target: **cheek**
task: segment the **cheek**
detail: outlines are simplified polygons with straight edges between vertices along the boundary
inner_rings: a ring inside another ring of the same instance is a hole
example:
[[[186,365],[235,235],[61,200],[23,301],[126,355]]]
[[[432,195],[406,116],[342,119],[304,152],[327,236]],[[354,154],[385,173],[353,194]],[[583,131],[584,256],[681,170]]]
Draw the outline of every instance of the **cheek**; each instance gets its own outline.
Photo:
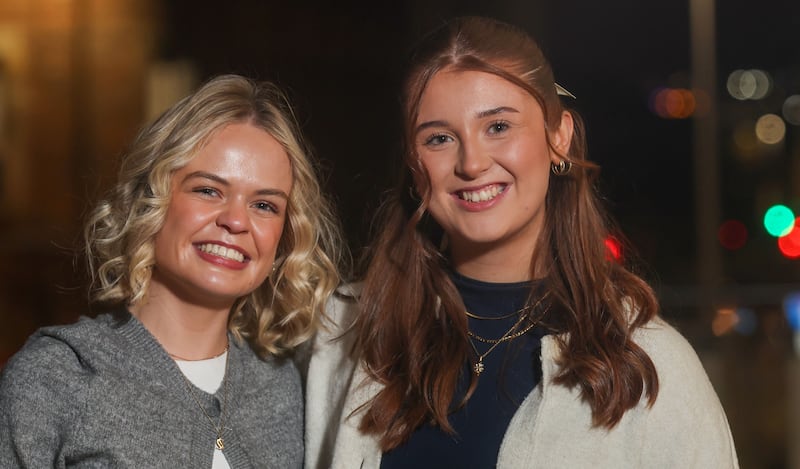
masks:
[[[511,169],[520,176],[524,175],[538,179],[549,180],[551,159],[550,151],[545,143],[534,143],[528,142],[517,145],[507,153],[508,157],[507,163]]]
[[[265,220],[258,228],[256,235],[259,248],[259,250],[263,256],[270,256],[274,258],[284,230],[283,230],[285,222],[284,220]]]
[[[417,188],[424,187],[425,184],[429,184],[434,195],[437,190],[440,189],[444,182],[444,179],[453,172],[453,165],[445,154],[422,157],[420,160],[421,166],[427,176],[427,180],[415,181]],[[422,174],[418,179],[425,178]]]
[[[157,245],[161,244],[163,248],[167,245],[176,243],[183,238],[187,238],[211,221],[214,217],[209,210],[204,210],[200,207],[181,199],[176,199],[170,205],[167,211],[162,227],[155,238]]]
[[[211,214],[209,208],[200,202],[191,199],[179,193],[174,196],[170,203],[165,217],[164,226],[185,227],[191,226],[202,220],[207,219]]]

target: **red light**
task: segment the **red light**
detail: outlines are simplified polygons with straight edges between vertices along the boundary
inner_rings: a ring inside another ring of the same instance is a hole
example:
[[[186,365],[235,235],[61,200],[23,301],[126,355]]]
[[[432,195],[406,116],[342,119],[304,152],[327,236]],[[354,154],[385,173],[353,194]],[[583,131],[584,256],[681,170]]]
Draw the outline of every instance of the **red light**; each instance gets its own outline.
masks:
[[[622,248],[620,242],[616,239],[610,236],[603,241],[607,249],[607,254],[606,256],[607,260],[614,261],[619,263],[622,259]]]
[[[744,224],[737,220],[728,220],[721,225],[718,231],[718,239],[723,247],[729,250],[737,250],[742,248],[746,244],[748,236],[747,230]]]
[[[651,110],[660,117],[670,119],[684,119],[689,117],[695,112],[696,106],[696,100],[693,91],[687,89],[677,88],[658,88],[651,95],[650,104]]]
[[[798,217],[795,222],[795,227],[786,236],[778,237],[778,246],[782,254],[786,257],[792,259],[800,258],[800,229],[797,224],[800,223],[800,217]]]

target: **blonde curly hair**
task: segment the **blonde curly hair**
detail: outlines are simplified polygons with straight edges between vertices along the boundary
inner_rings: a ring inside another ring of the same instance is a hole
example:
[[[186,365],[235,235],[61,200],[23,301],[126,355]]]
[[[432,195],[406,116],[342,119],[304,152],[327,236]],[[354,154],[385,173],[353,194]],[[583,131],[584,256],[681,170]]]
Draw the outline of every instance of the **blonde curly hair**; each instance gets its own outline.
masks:
[[[210,80],[191,95],[181,100],[140,131],[123,157],[116,184],[105,198],[90,213],[84,231],[86,257],[91,278],[90,295],[92,303],[108,306],[129,306],[141,300],[147,291],[154,262],[154,238],[163,225],[170,199],[171,177],[175,171],[189,163],[216,131],[235,123],[247,123],[264,130],[279,142],[290,158],[293,180],[287,208],[287,220],[277,249],[275,269],[266,281],[254,291],[234,302],[229,319],[229,329],[235,337],[246,340],[260,356],[282,355],[310,337],[315,330],[326,302],[340,282],[338,267],[344,256],[344,244],[332,208],[321,190],[315,165],[303,140],[292,108],[285,94],[271,82],[259,82],[237,75],[223,75]]]

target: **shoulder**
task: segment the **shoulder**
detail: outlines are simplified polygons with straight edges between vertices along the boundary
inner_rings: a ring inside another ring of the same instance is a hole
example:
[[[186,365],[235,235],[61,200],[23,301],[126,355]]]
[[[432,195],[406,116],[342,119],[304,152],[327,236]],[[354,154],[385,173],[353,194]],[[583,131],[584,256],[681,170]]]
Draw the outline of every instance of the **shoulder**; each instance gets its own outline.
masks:
[[[335,294],[328,303],[322,323],[310,346],[309,353],[311,362],[320,372],[319,368],[339,368],[352,359],[351,355],[357,334],[353,327],[354,323],[358,316],[358,298],[361,288],[360,284],[348,284],[338,288]]]
[[[602,439],[592,440],[602,444],[608,455],[625,460],[637,455],[655,467],[737,467],[735,448],[724,410],[696,352],[687,340],[674,328],[661,318],[656,318],[633,332],[632,339],[649,357],[656,368],[658,379],[658,392],[654,404],[650,407],[644,395],[637,406],[627,411],[620,422],[610,431],[602,430]],[[579,390],[552,385],[550,378],[543,380],[543,404],[548,406],[549,415],[562,426],[572,421],[563,431],[589,431],[584,436],[598,434],[591,424],[591,409],[587,406],[572,407],[573,403],[579,398]],[[559,346],[555,338],[547,337],[543,342],[543,369],[546,376],[554,376],[558,371]]]
[[[97,319],[82,318],[79,322],[66,326],[54,326],[41,329],[31,336],[21,350],[10,359],[0,375],[0,406],[10,419],[16,422],[33,422],[51,420],[58,416],[75,415],[87,390],[91,385],[91,378],[95,371],[95,357],[102,353],[95,344],[95,340],[87,339],[101,334]]]
[[[283,357],[269,356],[265,358],[259,357],[250,347],[246,341],[231,340],[231,360],[237,362],[240,368],[244,378],[250,381],[254,386],[265,385],[275,381],[280,382],[284,382],[288,385],[297,381],[299,384],[299,373],[295,364],[291,357]]]
[[[708,381],[707,377],[697,354],[685,337],[663,319],[659,317],[655,317],[645,325],[636,329],[632,333],[631,338],[648,356],[656,367],[660,382],[666,379],[668,384],[674,377],[682,377],[684,383],[690,380]],[[554,376],[558,370],[557,363],[562,352],[559,341],[556,336],[546,336],[543,340],[543,358]]]
[[[698,380],[701,384],[710,384],[701,362],[695,350],[684,336],[662,318],[656,317],[644,326],[634,331],[633,336],[633,341],[644,350],[653,362],[658,372],[660,382],[664,385],[671,385],[673,380],[678,379],[686,386]]]
[[[88,365],[85,356],[93,349],[87,343],[94,342],[93,338],[103,334],[102,320],[81,317],[78,322],[68,325],[46,327],[38,330],[28,338],[25,344],[9,361],[3,371],[3,383],[11,379],[26,376],[84,370]]]
[[[648,355],[656,367],[659,383],[659,390],[655,403],[647,412],[650,431],[669,436],[671,443],[683,447],[687,455],[698,461],[709,458],[709,467],[723,467],[711,463],[711,459],[729,462],[732,468],[736,461],[735,449],[726,415],[717,395],[696,352],[687,339],[660,317],[634,332],[634,340]],[[704,436],[698,441],[695,437],[698,431]]]

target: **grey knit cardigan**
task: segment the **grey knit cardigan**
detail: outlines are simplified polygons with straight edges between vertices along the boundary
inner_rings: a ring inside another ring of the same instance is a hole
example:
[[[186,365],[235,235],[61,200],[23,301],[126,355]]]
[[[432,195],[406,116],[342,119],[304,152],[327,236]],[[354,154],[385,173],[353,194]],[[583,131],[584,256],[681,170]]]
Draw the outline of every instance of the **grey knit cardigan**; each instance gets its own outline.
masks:
[[[43,328],[34,334],[22,349],[10,360],[0,376],[0,467],[61,468],[69,467],[210,468],[216,432],[191,396],[176,364],[137,319],[125,312],[115,315],[102,315],[96,319],[82,318],[74,325]],[[225,456],[232,469],[254,467],[285,468],[302,467],[303,457],[303,407],[300,377],[291,360],[260,360],[247,345],[231,340],[228,374],[229,385],[225,415]],[[216,421],[222,401],[222,388],[214,396],[195,388],[194,392],[210,416]]]

